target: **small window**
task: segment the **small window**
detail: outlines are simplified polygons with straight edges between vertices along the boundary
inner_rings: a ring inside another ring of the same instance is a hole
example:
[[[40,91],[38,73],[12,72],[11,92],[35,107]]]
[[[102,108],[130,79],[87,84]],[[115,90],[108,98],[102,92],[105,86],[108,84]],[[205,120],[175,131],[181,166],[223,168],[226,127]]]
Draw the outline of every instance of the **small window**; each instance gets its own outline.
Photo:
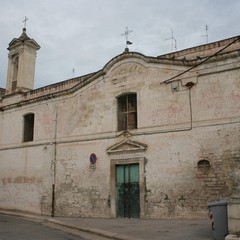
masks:
[[[33,141],[34,133],[34,115],[35,114],[31,113],[24,116],[24,133],[23,140],[24,142]]]
[[[205,169],[209,169],[211,166],[209,161],[205,159],[201,160],[198,162],[198,168]]]
[[[137,107],[136,94],[128,94],[118,97],[118,129],[119,131],[132,129],[136,129],[137,127]]]

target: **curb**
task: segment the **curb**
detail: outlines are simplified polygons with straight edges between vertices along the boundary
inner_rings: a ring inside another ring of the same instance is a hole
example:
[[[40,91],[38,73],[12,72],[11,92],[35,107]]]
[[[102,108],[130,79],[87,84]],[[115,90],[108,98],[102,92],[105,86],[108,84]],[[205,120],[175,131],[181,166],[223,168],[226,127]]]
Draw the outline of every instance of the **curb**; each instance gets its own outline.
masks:
[[[109,238],[117,240],[139,240],[139,237],[138,239],[123,235],[122,235],[115,233],[103,230],[91,228],[92,229],[88,228],[81,227],[71,224],[67,223],[63,221],[60,221],[56,219],[48,219],[48,223],[49,222],[59,225],[74,229],[75,229],[89,233],[95,234],[100,236]]]
[[[35,220],[43,221],[47,221],[48,219],[49,218],[38,215],[35,215],[27,213],[16,212],[12,211],[2,210],[0,208],[0,214],[7,215],[9,215],[19,217],[30,219]]]
[[[2,210],[0,208],[0,214],[7,215],[9,215],[23,218],[33,220],[35,220],[47,222],[62,226],[64,226],[73,229],[85,232],[90,233],[104,237],[105,237],[117,240],[139,240],[139,238],[137,239],[132,237],[119,234],[103,230],[98,229],[88,228],[77,226],[73,224],[67,223],[68,222],[58,220],[53,218],[45,217],[37,215],[30,214],[26,213],[17,212]]]

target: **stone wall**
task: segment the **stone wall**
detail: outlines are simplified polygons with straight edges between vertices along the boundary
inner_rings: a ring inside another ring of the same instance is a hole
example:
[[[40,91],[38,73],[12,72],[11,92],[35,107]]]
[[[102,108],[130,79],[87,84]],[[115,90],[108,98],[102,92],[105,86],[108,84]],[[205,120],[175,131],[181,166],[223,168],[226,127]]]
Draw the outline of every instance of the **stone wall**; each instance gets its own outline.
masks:
[[[18,210],[27,211],[40,214],[49,214],[49,210],[51,209],[51,172],[50,168],[51,160],[50,162],[51,150],[42,146],[37,147],[26,148],[13,148],[3,150],[0,152],[1,166],[2,172],[1,170],[0,193],[0,208]]]
[[[89,142],[88,144],[84,143],[80,144],[60,144],[57,149],[58,155],[57,153],[56,182],[56,214],[59,215],[77,216],[92,217],[108,217],[110,213],[109,190],[109,178],[110,172],[108,159],[102,157],[104,155],[104,149],[101,150],[100,145],[103,146],[102,141],[95,143]],[[96,152],[98,159],[96,164],[94,167],[90,165],[89,157],[92,152]]]
[[[231,126],[225,127],[222,137],[216,137],[217,133],[221,127],[209,127],[204,131],[201,129],[194,129],[186,133],[173,133],[171,138],[163,136],[159,137],[155,142],[158,142],[159,146],[158,156],[153,157],[147,161],[146,168],[147,175],[146,180],[147,195],[146,200],[147,214],[150,218],[169,217],[193,217],[206,216],[207,204],[212,201],[224,198],[228,198],[232,193],[238,181],[237,177],[231,177],[235,171],[236,164],[240,156],[238,147],[235,141],[239,136],[239,126],[234,128]],[[207,159],[210,163],[210,167],[204,168],[198,167],[198,161],[202,159]],[[228,146],[225,143],[225,136],[231,133],[231,139]],[[217,146],[226,145],[224,150]],[[216,146],[210,146],[211,142]]]

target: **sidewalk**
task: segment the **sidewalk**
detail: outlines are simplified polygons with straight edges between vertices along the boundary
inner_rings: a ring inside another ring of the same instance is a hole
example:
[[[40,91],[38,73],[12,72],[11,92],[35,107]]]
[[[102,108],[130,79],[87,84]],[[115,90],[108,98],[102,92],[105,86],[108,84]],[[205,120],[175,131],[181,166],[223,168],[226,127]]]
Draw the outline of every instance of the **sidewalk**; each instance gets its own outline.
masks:
[[[59,217],[52,218],[25,213],[0,210],[1,214],[13,215],[30,219],[45,221],[88,232],[94,233],[102,236],[109,237],[113,239],[122,240],[142,240],[146,239],[157,240],[213,240],[209,219],[176,220],[150,220],[128,219],[100,219]]]

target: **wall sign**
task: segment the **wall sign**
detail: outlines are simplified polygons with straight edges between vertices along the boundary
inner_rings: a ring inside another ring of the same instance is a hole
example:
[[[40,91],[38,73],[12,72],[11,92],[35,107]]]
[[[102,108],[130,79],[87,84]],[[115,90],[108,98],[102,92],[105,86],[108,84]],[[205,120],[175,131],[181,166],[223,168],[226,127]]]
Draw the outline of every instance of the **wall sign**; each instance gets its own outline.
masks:
[[[89,172],[94,173],[96,169],[96,164],[91,164],[90,162],[89,168]]]
[[[92,153],[90,156],[90,162],[91,164],[95,164],[97,160],[97,157],[95,153]]]

